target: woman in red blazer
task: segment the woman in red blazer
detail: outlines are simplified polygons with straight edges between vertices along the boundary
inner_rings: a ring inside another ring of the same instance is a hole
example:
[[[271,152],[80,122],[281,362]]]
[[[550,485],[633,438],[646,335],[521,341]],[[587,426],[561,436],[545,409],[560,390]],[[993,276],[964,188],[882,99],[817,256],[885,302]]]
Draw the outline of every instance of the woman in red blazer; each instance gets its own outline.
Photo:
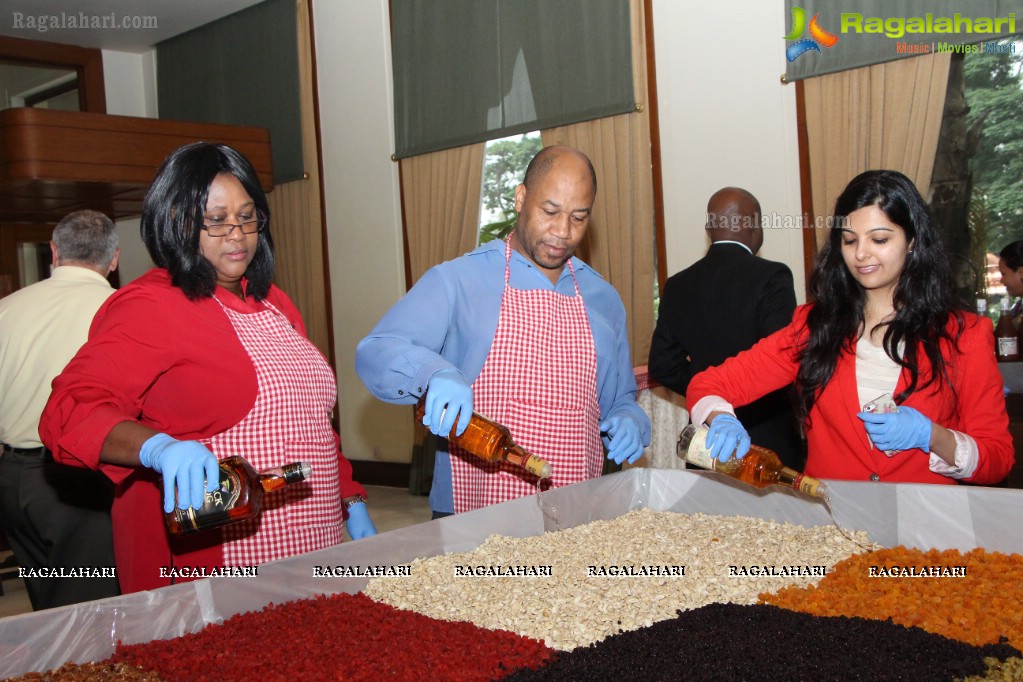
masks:
[[[852,180],[836,202],[833,228],[810,277],[810,304],[798,308],[790,324],[743,353],[695,376],[686,392],[694,423],[710,423],[708,439],[714,457],[744,456],[751,442],[732,409],[795,381],[798,412],[805,424],[808,443],[806,473],[817,478],[954,484],[958,479],[983,484],[997,483],[1007,475],[1015,460],[1005,407],[1003,385],[994,354],[992,322],[956,307],[952,290],[953,274],[925,203],[911,181],[899,172],[881,170],[864,172]],[[891,395],[898,411],[864,408],[879,397]]]

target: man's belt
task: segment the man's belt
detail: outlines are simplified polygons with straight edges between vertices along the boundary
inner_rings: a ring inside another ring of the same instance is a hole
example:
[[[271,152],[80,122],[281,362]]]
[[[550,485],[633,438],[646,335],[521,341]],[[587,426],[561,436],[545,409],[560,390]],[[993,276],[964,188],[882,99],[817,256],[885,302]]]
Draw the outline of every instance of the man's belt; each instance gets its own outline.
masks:
[[[3,450],[4,454],[10,453],[32,455],[32,454],[43,455],[46,449],[45,446],[40,446],[32,448],[21,448],[13,447],[7,444],[3,444]]]

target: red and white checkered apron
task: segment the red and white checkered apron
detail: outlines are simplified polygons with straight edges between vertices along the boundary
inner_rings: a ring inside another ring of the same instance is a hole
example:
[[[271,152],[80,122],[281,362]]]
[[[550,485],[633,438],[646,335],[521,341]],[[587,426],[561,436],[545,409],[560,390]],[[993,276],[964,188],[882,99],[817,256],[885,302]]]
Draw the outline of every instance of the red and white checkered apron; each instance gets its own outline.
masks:
[[[575,296],[567,296],[551,290],[517,290],[509,286],[511,249],[510,240],[506,244],[505,283],[495,338],[481,373],[473,383],[474,405],[476,411],[508,427],[516,443],[549,462],[553,469],[552,485],[561,486],[600,476],[603,464],[603,450],[599,435],[599,407],[596,389],[596,352],[586,312],[570,260],[568,264],[575,287]],[[510,463],[489,463],[452,445],[451,457],[454,510],[459,513],[535,493],[536,477]]]
[[[224,563],[228,566],[256,565],[337,544],[342,541],[342,507],[339,480],[338,451],[329,416],[336,402],[336,384],[333,371],[315,346],[296,331],[286,317],[266,300],[266,310],[244,315],[220,303],[255,367],[258,387],[255,403],[246,417],[225,432],[203,441],[220,460],[238,454],[259,471],[297,461],[306,461],[312,465],[312,478],[264,495],[260,516],[224,527]]]

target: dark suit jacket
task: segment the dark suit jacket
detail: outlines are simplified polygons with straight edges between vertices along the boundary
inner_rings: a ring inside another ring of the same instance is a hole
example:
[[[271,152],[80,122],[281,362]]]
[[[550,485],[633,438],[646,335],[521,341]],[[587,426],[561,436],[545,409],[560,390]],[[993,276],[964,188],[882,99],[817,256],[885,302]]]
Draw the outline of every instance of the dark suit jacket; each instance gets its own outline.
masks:
[[[757,341],[786,326],[791,320],[796,304],[792,273],[786,265],[752,256],[743,246],[733,243],[714,243],[704,258],[668,279],[661,294],[658,319],[651,344],[648,367],[650,377],[684,396],[690,379],[699,372],[753,346]],[[753,443],[775,450],[786,465],[802,469],[804,450],[791,408],[790,389],[782,389],[736,411],[737,416],[749,432]]]

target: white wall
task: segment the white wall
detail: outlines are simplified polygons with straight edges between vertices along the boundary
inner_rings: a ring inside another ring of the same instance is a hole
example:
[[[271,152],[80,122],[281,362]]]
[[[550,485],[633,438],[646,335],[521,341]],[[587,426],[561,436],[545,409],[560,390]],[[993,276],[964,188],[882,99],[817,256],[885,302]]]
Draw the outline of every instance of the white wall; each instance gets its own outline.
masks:
[[[708,197],[717,189],[730,185],[746,188],[759,198],[764,215],[797,218],[801,213],[794,85],[783,85],[785,20],[783,2],[755,0],[695,3],[675,0],[652,0],[664,198],[667,268],[669,275],[693,263],[705,253],[708,243],[703,227]],[[766,229],[762,257],[787,263],[793,272],[798,301],[805,300],[802,237],[800,229]]]
[[[331,289],[343,451],[348,458],[408,462],[412,443],[411,408],[389,405],[373,398],[354,372],[355,347],[405,290],[403,249],[397,164],[389,159],[393,151],[391,80],[388,0],[314,0],[313,5]]]
[[[103,63],[107,114],[153,118],[157,117],[155,50],[140,54],[103,50]],[[121,286],[128,283],[154,266],[140,237],[138,217],[116,222],[121,251],[119,262],[119,275]]]

